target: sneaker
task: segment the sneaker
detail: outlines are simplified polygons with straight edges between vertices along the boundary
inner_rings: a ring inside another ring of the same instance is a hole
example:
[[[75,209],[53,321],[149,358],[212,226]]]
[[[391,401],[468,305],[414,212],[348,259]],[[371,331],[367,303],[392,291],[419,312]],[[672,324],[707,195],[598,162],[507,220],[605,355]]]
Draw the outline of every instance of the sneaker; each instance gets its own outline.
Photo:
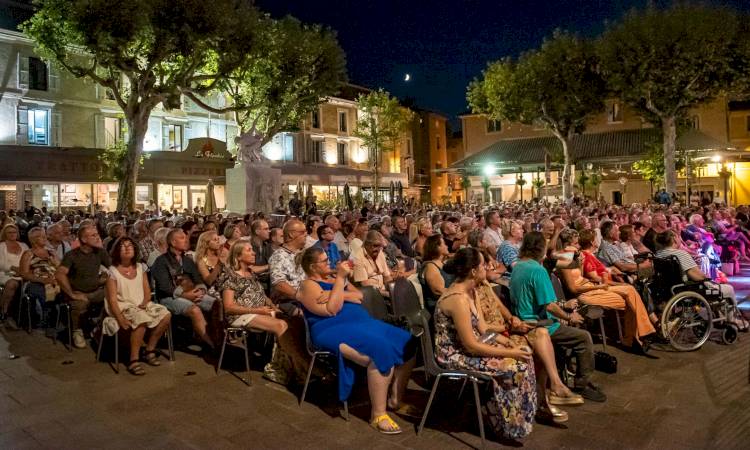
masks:
[[[78,330],[74,330],[72,334],[74,347],[81,349],[86,348],[87,344],[85,339],[84,337],[83,330],[79,329]]]
[[[582,397],[588,400],[598,402],[605,402],[607,399],[606,395],[602,392],[600,388],[592,383],[589,383],[588,385],[582,388],[575,388],[574,391],[578,393]]]

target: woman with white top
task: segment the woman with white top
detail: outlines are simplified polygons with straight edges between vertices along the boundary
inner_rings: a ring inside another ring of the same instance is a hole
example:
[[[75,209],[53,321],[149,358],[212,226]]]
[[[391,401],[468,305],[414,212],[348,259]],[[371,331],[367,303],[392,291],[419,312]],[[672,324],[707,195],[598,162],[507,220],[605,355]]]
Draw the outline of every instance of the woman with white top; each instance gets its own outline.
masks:
[[[152,366],[160,366],[155,346],[169,327],[171,316],[165,306],[151,302],[151,291],[147,277],[144,272],[142,265],[138,263],[138,252],[136,243],[129,237],[122,237],[115,242],[111,251],[112,265],[109,269],[110,276],[106,285],[106,298],[105,307],[108,315],[115,318],[120,328],[126,330],[131,330],[130,337],[130,357],[127,369],[129,373],[139,376],[146,374],[139,361],[139,354],[147,329],[152,330],[146,342],[145,362]]]
[[[29,249],[27,245],[19,241],[19,228],[14,224],[6,224],[0,232],[0,286],[4,287],[0,300],[0,322],[5,321],[10,304],[21,284],[21,279],[18,273],[22,254]]]

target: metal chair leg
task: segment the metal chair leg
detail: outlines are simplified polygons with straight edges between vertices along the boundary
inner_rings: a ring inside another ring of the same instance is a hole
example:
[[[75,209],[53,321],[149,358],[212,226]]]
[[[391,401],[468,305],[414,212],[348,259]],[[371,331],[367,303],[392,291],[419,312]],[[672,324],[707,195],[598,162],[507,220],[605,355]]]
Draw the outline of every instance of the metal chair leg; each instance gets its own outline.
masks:
[[[461,398],[467,382],[469,380],[466,378],[464,378],[463,381],[461,388],[458,395],[457,399],[461,400],[459,399]]]
[[[62,308],[63,308],[62,304],[57,304],[56,307],[57,312],[55,324],[53,332],[53,345],[56,345],[57,341],[57,331],[59,327],[61,320]]]
[[[250,367],[250,358],[249,354],[250,350],[249,345],[249,337],[247,332],[243,331],[243,341],[245,357],[245,362],[247,375],[247,379],[246,383],[249,388],[252,384],[252,379]]]
[[[605,331],[603,319],[600,315],[599,320],[600,332],[601,334],[603,349],[604,352],[607,352],[606,336]]]
[[[113,337],[115,341],[115,371],[118,375],[119,373],[119,332],[118,332],[113,335]]]
[[[221,368],[222,363],[226,346],[228,338],[228,332],[225,332],[219,359],[217,363],[216,369],[216,373],[218,376],[219,371]]]
[[[482,447],[483,449],[485,446],[485,435],[484,428],[483,417],[481,409],[481,404],[480,400],[479,391],[476,379],[472,379],[473,387],[476,406],[477,416],[478,421],[479,425]]]
[[[314,364],[316,360],[317,354],[313,354],[307,373],[306,379],[304,384],[302,393],[300,398],[299,405],[301,406],[304,401],[308,387],[308,386],[314,366]]]
[[[71,308],[69,304],[65,304],[63,308],[66,310],[67,318],[68,340],[68,352],[72,352],[73,345],[72,336],[72,315]]]
[[[432,388],[426,407],[419,425],[417,431],[418,436],[421,432],[425,423],[432,403],[440,380],[442,376],[442,374],[437,375]]]
[[[348,401],[345,400],[343,403],[344,407],[344,418],[347,422],[350,420],[348,408]]]
[[[31,333],[32,332],[31,311],[31,302],[32,298],[29,296],[27,296],[27,302],[26,300],[27,310],[27,333]]]
[[[174,349],[173,344],[172,328],[171,321],[166,331],[168,346],[169,353],[169,357],[170,361],[175,361]]]
[[[102,349],[105,336],[106,336],[102,329],[102,333],[99,340],[97,353],[96,356],[96,362],[99,362],[100,360],[100,356]]]
[[[617,310],[613,310],[615,311],[616,320],[618,329],[619,342],[621,343],[623,342],[623,338],[622,327],[619,313]]]

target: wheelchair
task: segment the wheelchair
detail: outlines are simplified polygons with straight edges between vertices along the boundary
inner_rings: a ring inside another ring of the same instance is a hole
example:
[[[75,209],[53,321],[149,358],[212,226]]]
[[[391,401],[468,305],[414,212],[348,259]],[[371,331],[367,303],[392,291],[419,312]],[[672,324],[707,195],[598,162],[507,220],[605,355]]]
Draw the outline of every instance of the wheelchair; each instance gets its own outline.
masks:
[[[657,309],[661,309],[661,333],[670,343],[672,347],[679,351],[691,351],[699,349],[709,338],[713,329],[721,330],[721,341],[728,345],[737,341],[739,329],[732,319],[740,316],[740,312],[729,298],[722,297],[719,285],[710,281],[684,281],[680,264],[675,255],[667,258],[652,257],[654,271],[654,275],[644,283],[644,292]]]

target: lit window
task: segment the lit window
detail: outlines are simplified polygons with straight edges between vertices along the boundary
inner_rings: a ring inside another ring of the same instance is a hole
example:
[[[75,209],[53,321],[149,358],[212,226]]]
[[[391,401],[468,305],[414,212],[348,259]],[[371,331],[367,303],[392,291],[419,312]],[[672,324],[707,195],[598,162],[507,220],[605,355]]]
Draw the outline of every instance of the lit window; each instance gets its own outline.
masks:
[[[181,151],[183,147],[182,148],[183,132],[183,125],[168,124],[166,128],[167,128],[167,149],[173,151]]]
[[[338,115],[339,129],[340,132],[347,132],[348,129],[347,124],[347,113],[344,111],[339,111]]]
[[[307,162],[314,163],[319,163],[323,160],[322,156],[323,152],[323,142],[319,140],[310,140],[308,147]]]
[[[608,123],[619,123],[623,121],[623,117],[621,105],[618,101],[613,101],[608,105],[607,112],[607,117]]]
[[[347,143],[343,142],[339,142],[338,144],[337,142],[337,161],[339,165],[346,165],[347,163]]]
[[[696,114],[690,117],[690,125],[693,129],[698,130],[700,130],[700,116]]]
[[[104,117],[104,134],[105,148],[112,148],[120,140],[121,136],[121,130],[122,128],[121,119],[113,117]]]
[[[28,109],[28,144],[45,145],[49,145],[49,111],[42,109]]]
[[[487,122],[487,132],[489,133],[500,132],[502,129],[502,124],[500,120],[494,120],[488,119]]]

